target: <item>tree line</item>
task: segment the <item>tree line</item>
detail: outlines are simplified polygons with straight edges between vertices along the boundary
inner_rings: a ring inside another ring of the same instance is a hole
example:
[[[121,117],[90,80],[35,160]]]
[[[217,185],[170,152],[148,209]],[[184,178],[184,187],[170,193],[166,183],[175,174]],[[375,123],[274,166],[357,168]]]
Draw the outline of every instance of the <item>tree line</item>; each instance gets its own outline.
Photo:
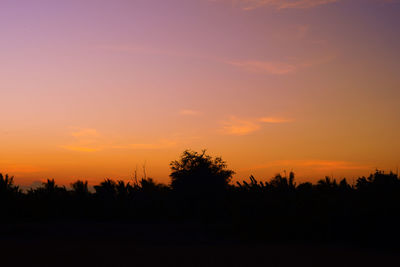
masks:
[[[349,184],[346,179],[337,180],[327,177],[314,184],[307,182],[296,184],[294,172],[290,172],[288,176],[277,175],[268,181],[260,181],[252,176],[247,180],[234,183],[230,182],[234,173],[220,157],[210,157],[205,151],[199,152],[186,150],[178,160],[171,162],[170,184],[160,184],[149,178],[143,178],[137,181],[129,182],[107,179],[94,186],[94,192],[90,192],[87,181],[77,181],[71,184],[71,189],[56,184],[51,178],[37,188],[32,188],[24,192],[14,183],[13,177],[0,174],[0,210],[1,222],[5,223],[21,221],[84,220],[121,221],[147,223],[196,223],[204,225],[219,225],[219,234],[237,237],[243,239],[274,240],[302,240],[367,242],[387,244],[395,244],[400,236],[400,180],[397,174],[384,172],[378,170],[367,177],[359,177],[354,184]]]

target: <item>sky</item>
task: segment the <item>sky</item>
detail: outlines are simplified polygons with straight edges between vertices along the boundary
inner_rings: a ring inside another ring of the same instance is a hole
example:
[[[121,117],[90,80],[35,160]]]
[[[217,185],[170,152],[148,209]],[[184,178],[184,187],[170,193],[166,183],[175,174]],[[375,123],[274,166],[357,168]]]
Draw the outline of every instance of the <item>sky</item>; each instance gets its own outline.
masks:
[[[106,178],[129,180],[136,170],[140,178],[145,165],[146,175],[160,182],[169,183],[169,163],[178,158],[185,149],[199,150],[206,149],[211,156],[221,156],[236,173],[235,180],[247,179],[252,173],[258,179],[267,179],[280,172],[293,170],[300,181],[315,181],[326,176],[355,178],[373,172],[376,168],[395,171],[400,164],[399,152],[400,110],[400,2],[394,0],[99,0],[1,0],[0,8],[0,172],[14,175],[18,184],[29,186],[49,178],[66,185],[77,179],[88,180],[92,185]]]

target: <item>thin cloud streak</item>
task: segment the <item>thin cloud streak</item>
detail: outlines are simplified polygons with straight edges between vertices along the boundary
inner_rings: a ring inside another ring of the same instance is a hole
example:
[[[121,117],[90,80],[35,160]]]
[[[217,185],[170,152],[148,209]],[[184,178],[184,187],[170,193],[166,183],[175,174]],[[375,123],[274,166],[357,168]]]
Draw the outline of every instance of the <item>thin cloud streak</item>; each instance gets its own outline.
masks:
[[[123,145],[112,146],[111,148],[120,149],[124,149],[143,150],[150,150],[165,149],[173,147],[177,144],[177,142],[170,140],[160,140],[159,142],[151,143],[138,143]]]
[[[294,65],[281,62],[259,61],[227,61],[226,63],[243,69],[249,72],[258,73],[270,74],[279,75],[287,74],[295,71],[298,68]]]
[[[4,162],[1,162],[2,170],[1,168],[0,173],[5,172],[3,173],[16,174],[24,174],[33,173],[37,173],[46,170],[40,167],[28,164],[16,164]]]
[[[74,140],[68,144],[67,145],[63,145],[60,147],[66,150],[78,152],[95,152],[100,151],[104,149],[104,146],[100,144],[103,143],[101,140],[103,138],[97,130],[92,128],[79,128],[74,131],[70,133],[70,135]]]
[[[101,134],[95,129],[89,128],[81,128],[83,129],[78,129],[69,134],[74,140],[68,144],[60,146],[63,149],[76,152],[91,153],[109,149],[115,149],[138,150],[146,150],[165,149],[173,147],[178,143],[172,139],[161,139],[155,142],[143,143],[135,143],[123,142],[125,143],[116,142],[116,138],[115,138]]]
[[[80,146],[68,145],[66,146],[60,146],[63,148],[67,150],[79,152],[95,152],[100,151],[103,149],[99,147],[90,147]]]
[[[283,160],[273,161],[263,164],[252,167],[252,169],[265,169],[275,167],[286,168],[284,167],[295,168],[309,168],[316,171],[321,171],[344,170],[367,170],[372,168],[373,166],[360,164],[355,162],[345,161],[323,160],[316,160],[312,159],[310,160]]]
[[[248,60],[240,61],[235,61],[233,60],[229,61],[225,61],[225,63],[235,67],[237,67],[245,71],[258,74],[281,75],[287,75],[295,72],[301,69],[308,68],[330,62],[336,58],[336,54],[328,54],[327,56],[311,59],[304,60],[297,62],[290,63],[277,61]]]
[[[178,58],[190,58],[204,60],[214,61],[218,62],[221,61],[219,58],[213,57],[207,54],[202,54],[198,52],[192,51],[194,52],[185,52],[177,48],[173,49],[165,48],[160,48],[153,45],[128,43],[129,44],[115,44],[99,45],[92,47],[95,49],[99,49],[104,51],[115,52],[128,53],[144,55],[154,55],[171,57]]]
[[[233,116],[227,121],[222,122],[223,126],[222,131],[223,134],[240,136],[247,135],[256,131],[260,129],[260,125],[252,121],[240,119]]]
[[[80,129],[76,131],[71,133],[71,136],[78,138],[87,137],[95,137],[99,136],[99,134],[96,129],[88,128],[84,128],[86,129]]]
[[[232,116],[226,121],[222,121],[222,128],[221,132],[224,134],[229,135],[244,136],[255,132],[261,129],[262,125],[266,123],[271,124],[279,124],[292,122],[293,120],[280,117],[264,117],[253,119],[242,119]]]
[[[307,9],[334,3],[339,2],[339,0],[228,0],[235,6],[237,6],[246,11],[252,10],[263,7],[272,7],[278,10],[287,9]]]
[[[293,120],[285,118],[279,117],[263,117],[259,119],[260,122],[273,124],[288,123],[293,121]]]
[[[189,116],[196,116],[202,114],[198,111],[189,109],[184,109],[179,111],[180,115]]]
[[[173,57],[178,57],[198,59],[212,62],[216,62],[225,64],[239,68],[245,71],[253,73],[277,75],[283,75],[295,72],[299,69],[321,64],[331,61],[331,60],[337,56],[331,55],[321,58],[304,60],[303,62],[292,62],[261,60],[256,59],[244,60],[240,60],[224,59],[207,55],[201,55],[197,53],[186,53],[178,52],[166,49],[157,49],[150,47],[138,45],[102,45],[96,47],[104,50],[135,53],[139,54],[158,55],[163,55]],[[309,26],[300,25],[297,31],[298,38],[303,38],[309,30]]]

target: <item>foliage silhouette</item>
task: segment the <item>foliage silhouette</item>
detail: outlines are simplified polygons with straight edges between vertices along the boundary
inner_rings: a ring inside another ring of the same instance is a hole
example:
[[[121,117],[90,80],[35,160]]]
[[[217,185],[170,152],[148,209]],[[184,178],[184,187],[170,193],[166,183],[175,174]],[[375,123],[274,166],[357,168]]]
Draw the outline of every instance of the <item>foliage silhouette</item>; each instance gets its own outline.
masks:
[[[71,182],[72,192],[77,196],[82,197],[86,197],[89,195],[88,182],[86,181],[77,180],[76,182],[72,183]]]
[[[279,174],[268,181],[261,181],[252,176],[247,180],[230,183],[234,172],[228,169],[226,164],[220,157],[214,158],[204,152],[197,153],[186,149],[178,160],[171,162],[171,183],[168,185],[156,183],[153,179],[147,177],[129,182],[118,180],[106,179],[94,187],[94,192],[89,191],[88,182],[79,180],[71,184],[71,189],[57,185],[53,179],[49,179],[38,188],[24,192],[14,185],[14,178],[0,173],[0,215],[3,222],[15,221],[78,220],[112,220],[132,222],[173,223],[199,223],[205,225],[223,225],[218,229],[224,236],[228,235],[239,239],[286,240],[340,241],[366,243],[395,244],[400,237],[400,180],[397,174],[384,172],[379,170],[367,177],[359,177],[354,184],[349,184],[346,179],[338,180],[326,177],[314,184],[307,182],[296,184],[294,172],[290,172],[288,176]]]
[[[226,164],[221,157],[212,158],[212,157],[206,154],[206,150],[204,150],[200,153],[194,151],[186,150],[182,154],[180,159],[170,163],[171,171],[170,178],[171,176],[171,186],[173,190],[180,192],[185,192],[191,194],[199,192],[200,193],[211,193],[224,191],[226,190],[234,172],[228,169]]]
[[[175,205],[178,209],[178,213],[184,214],[184,217],[191,219],[196,218],[202,220],[213,220],[226,211],[226,194],[229,187],[229,183],[234,173],[232,170],[227,169],[227,165],[220,156],[214,158],[206,154],[206,149],[200,153],[186,149],[182,154],[179,160],[172,161],[170,164],[171,172],[171,188],[174,194],[175,200]]]
[[[20,192],[19,187],[14,185],[14,177],[7,175],[7,173],[4,177],[0,172],[0,195],[3,196],[6,194],[15,194]]]

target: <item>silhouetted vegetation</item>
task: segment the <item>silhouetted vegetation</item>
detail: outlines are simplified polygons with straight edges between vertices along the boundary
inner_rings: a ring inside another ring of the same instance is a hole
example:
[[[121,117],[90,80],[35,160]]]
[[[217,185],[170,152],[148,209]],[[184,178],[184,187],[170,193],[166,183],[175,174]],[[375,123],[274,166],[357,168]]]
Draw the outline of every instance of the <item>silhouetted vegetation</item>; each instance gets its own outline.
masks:
[[[268,181],[260,181],[252,176],[248,180],[230,183],[234,172],[228,169],[226,164],[220,157],[214,158],[203,152],[199,153],[188,150],[182,154],[179,160],[171,162],[171,183],[167,185],[157,183],[150,178],[134,179],[130,183],[119,180],[106,179],[94,187],[94,192],[89,191],[88,182],[79,180],[71,184],[70,190],[63,186],[58,186],[54,180],[47,180],[40,187],[23,192],[14,183],[13,177],[0,174],[0,203],[2,222],[19,221],[68,220],[82,220],[166,223],[180,223],[195,222],[204,225],[220,225],[219,230],[221,234],[235,237],[242,240],[289,240],[375,242],[379,241],[383,244],[394,244],[400,237],[400,180],[397,174],[384,172],[379,170],[367,177],[359,177],[354,184],[349,184],[346,179],[338,180],[327,177],[314,184],[308,182],[297,184],[293,172],[283,176],[279,174]]]

